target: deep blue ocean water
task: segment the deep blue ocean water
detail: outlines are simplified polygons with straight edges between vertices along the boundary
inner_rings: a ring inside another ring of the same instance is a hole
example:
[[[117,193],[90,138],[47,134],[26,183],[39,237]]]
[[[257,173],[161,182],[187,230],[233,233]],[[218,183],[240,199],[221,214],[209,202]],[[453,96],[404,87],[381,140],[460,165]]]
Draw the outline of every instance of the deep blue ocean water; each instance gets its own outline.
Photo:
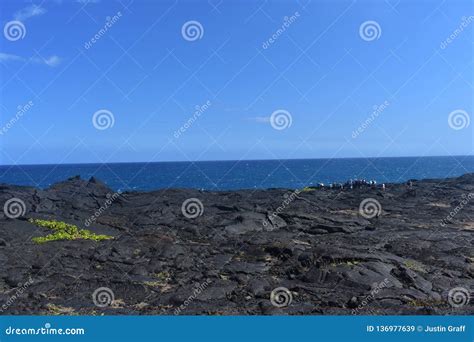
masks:
[[[410,179],[437,178],[453,177],[474,171],[474,156],[459,156],[455,157],[421,157],[379,158],[280,160],[244,161],[167,162],[147,163],[76,164],[48,165],[0,166],[0,183],[35,186],[44,188],[78,174],[85,179],[93,176],[101,180],[115,190],[150,190],[168,188],[191,188],[213,190],[268,188],[299,188],[319,183],[344,182],[350,179],[363,178],[381,183],[396,182],[404,182]]]

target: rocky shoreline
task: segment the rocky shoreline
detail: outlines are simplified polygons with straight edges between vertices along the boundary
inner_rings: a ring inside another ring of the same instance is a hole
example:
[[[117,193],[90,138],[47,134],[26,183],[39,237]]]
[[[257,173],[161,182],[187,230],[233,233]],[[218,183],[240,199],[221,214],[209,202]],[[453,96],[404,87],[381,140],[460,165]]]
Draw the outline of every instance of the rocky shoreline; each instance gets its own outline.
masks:
[[[474,173],[455,178],[414,181],[410,187],[404,184],[386,184],[384,190],[378,187],[366,187],[351,189],[277,189],[212,192],[186,189],[174,189],[145,192],[116,193],[96,179],[85,180],[75,177],[44,190],[28,187],[0,185],[0,203],[4,209],[0,214],[0,311],[5,314],[121,315],[125,314],[168,315],[325,315],[472,314],[474,310]],[[92,234],[111,237],[100,241],[81,239],[36,242],[52,232],[33,222],[59,222],[87,230]]]

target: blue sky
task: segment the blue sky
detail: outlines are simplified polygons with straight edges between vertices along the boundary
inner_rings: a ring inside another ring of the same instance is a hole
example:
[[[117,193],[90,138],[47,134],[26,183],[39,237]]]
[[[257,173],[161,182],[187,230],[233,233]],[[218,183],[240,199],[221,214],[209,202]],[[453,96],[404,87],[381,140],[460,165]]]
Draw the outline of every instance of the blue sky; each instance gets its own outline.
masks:
[[[472,1],[262,1],[177,1],[125,0],[35,1],[1,0],[0,20],[4,31],[0,41],[0,130],[0,164],[253,159],[446,155],[473,154],[473,40],[474,10]],[[99,116],[113,117],[113,125],[93,122],[94,112]],[[192,20],[198,36],[183,32],[183,25]],[[274,115],[291,119],[291,125],[278,126]],[[19,21],[20,38],[6,29]]]

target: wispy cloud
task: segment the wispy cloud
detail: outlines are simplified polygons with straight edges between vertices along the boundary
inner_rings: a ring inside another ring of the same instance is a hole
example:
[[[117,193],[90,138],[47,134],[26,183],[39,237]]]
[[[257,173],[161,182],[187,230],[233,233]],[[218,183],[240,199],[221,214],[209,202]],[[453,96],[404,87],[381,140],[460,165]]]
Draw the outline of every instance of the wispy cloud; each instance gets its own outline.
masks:
[[[264,117],[256,116],[258,117],[254,117],[248,118],[248,120],[253,121],[259,123],[269,123],[270,121],[270,117]]]
[[[53,55],[47,58],[43,58],[37,57],[26,58],[21,56],[11,54],[3,53],[0,52],[0,62],[6,63],[9,62],[25,62],[29,60],[34,64],[38,64],[45,65],[50,67],[54,67],[58,66],[61,62],[61,58],[55,55]]]
[[[99,0],[76,0],[77,3],[84,4],[94,3],[98,3],[101,1]]]
[[[14,18],[15,20],[24,21],[32,17],[41,15],[47,12],[46,9],[38,5],[33,4],[20,10],[14,14]]]
[[[14,61],[12,62],[19,61],[24,61],[24,58],[21,57],[16,55],[8,54],[4,53],[0,53],[0,62],[7,62]]]
[[[51,56],[47,58],[32,58],[33,62],[38,63],[43,63],[47,65],[47,66],[54,67],[58,66],[60,64],[61,60],[58,56],[54,55]]]

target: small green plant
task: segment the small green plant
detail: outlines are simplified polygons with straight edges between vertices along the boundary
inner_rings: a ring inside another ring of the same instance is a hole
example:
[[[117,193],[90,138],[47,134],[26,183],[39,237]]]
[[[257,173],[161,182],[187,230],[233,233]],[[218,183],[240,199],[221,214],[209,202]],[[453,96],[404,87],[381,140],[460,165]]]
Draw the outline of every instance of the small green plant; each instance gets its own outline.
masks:
[[[152,281],[145,281],[144,284],[148,286],[155,287],[164,287],[168,285],[168,283],[171,279],[170,273],[166,271],[161,271],[163,272],[156,273],[152,275],[154,279],[155,278],[158,280]]]
[[[309,192],[314,191],[317,189],[314,187],[307,186],[305,187],[300,191],[305,192]]]
[[[36,237],[31,240],[37,243],[44,243],[52,241],[63,240],[75,240],[80,239],[87,240],[100,241],[104,240],[113,239],[112,236],[96,234],[88,230],[84,229],[79,229],[76,225],[68,224],[64,222],[49,220],[30,219],[29,222],[37,226],[50,229],[55,232],[43,237]]]
[[[426,268],[425,270],[424,265],[414,260],[405,260],[404,263],[405,267],[417,272],[426,273]]]
[[[154,277],[162,281],[167,281],[171,279],[170,273],[166,271],[164,271],[157,273],[153,274],[153,278]]]
[[[60,305],[58,305],[51,303],[46,304],[46,306],[49,315],[55,315],[53,316],[62,315],[70,315],[75,316],[79,314],[75,312],[73,308],[69,307],[65,307]]]
[[[337,260],[329,264],[333,267],[341,265],[354,266],[360,264],[360,261],[353,259],[351,260]]]

